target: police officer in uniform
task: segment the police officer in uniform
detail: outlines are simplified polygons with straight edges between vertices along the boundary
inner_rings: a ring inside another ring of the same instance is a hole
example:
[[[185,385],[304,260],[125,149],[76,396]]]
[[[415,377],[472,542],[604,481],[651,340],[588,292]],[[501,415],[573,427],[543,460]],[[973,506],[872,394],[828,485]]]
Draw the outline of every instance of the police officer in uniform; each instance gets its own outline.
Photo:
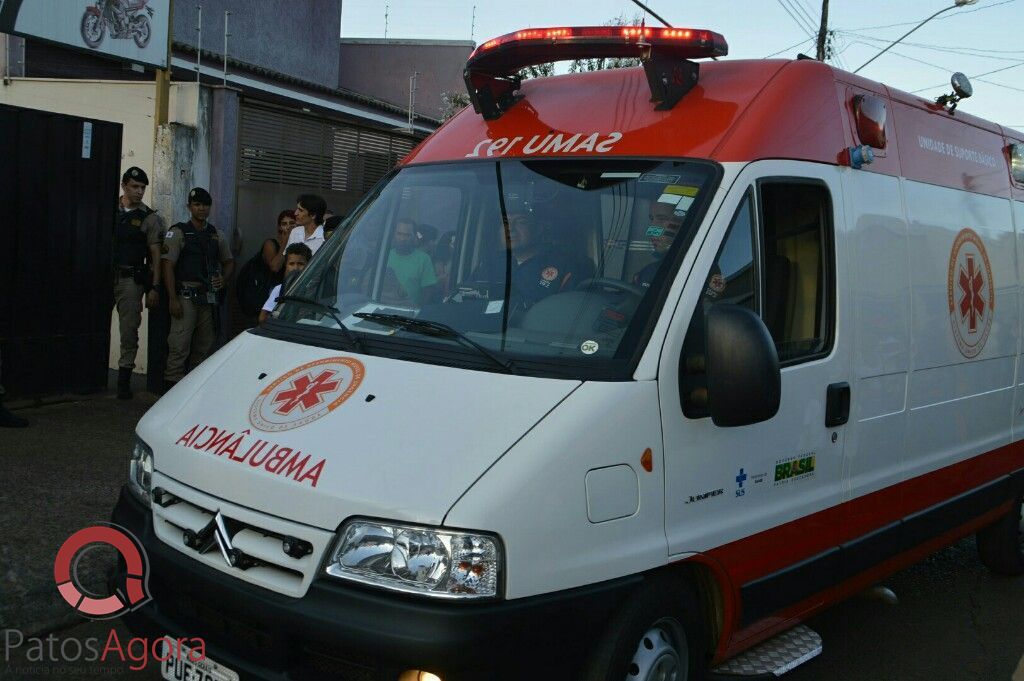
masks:
[[[196,187],[188,194],[188,209],[192,218],[187,222],[175,224],[165,235],[162,258],[163,276],[167,291],[171,323],[168,341],[168,354],[165,372],[165,390],[173,386],[184,376],[187,359],[190,368],[194,368],[210,354],[217,335],[214,319],[214,309],[218,302],[218,295],[231,275],[234,265],[229,244],[207,220],[213,200],[207,190]]]
[[[131,167],[122,175],[122,189],[114,235],[114,300],[119,319],[120,349],[117,398],[131,399],[130,382],[138,349],[138,330],[141,323],[143,300],[145,295],[146,307],[152,308],[158,304],[158,288],[161,282],[160,245],[164,227],[158,214],[142,202],[148,183],[147,173],[137,167]]]

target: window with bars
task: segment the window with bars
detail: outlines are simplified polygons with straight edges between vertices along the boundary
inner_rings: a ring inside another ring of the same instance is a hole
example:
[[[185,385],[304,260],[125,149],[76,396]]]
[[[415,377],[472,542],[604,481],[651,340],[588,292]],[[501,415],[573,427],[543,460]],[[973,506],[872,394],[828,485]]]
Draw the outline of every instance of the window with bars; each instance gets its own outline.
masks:
[[[307,188],[364,193],[368,191],[412,149],[417,140],[405,135],[346,125],[310,116],[301,116],[254,106],[243,106],[241,112],[239,182],[263,182]]]

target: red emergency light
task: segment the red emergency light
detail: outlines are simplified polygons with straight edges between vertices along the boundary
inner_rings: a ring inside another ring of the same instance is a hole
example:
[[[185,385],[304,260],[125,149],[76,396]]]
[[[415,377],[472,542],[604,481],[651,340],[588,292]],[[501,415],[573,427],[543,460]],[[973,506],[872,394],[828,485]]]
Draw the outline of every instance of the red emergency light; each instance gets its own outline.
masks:
[[[498,37],[481,44],[470,56],[464,74],[473,107],[487,119],[499,118],[518,98],[517,92],[521,83],[517,73],[525,67],[553,61],[596,58],[639,58],[645,69],[652,94],[651,101],[658,103],[657,110],[671,109],[696,83],[699,75],[699,66],[690,59],[724,56],[729,52],[723,35],[703,29],[633,26],[587,26],[526,29]]]

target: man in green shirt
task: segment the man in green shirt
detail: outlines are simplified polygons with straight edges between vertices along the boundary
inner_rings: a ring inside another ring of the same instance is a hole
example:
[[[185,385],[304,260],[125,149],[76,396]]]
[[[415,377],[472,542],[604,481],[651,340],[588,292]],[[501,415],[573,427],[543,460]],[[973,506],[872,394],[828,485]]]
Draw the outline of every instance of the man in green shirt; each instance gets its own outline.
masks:
[[[388,258],[388,268],[393,273],[398,285],[405,297],[414,304],[419,305],[430,300],[438,282],[432,261],[429,255],[417,247],[418,240],[416,224],[412,221],[404,219],[397,223],[393,236],[392,246]]]

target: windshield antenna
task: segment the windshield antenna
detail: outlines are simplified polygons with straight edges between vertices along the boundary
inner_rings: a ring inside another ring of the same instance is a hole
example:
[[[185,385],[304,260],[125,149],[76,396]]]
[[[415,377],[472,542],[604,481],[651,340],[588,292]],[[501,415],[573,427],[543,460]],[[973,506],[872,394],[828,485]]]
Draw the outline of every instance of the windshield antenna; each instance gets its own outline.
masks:
[[[632,0],[635,4],[651,15],[667,27],[672,28],[671,24],[670,24],[664,19],[652,10],[645,4],[639,0]]]

